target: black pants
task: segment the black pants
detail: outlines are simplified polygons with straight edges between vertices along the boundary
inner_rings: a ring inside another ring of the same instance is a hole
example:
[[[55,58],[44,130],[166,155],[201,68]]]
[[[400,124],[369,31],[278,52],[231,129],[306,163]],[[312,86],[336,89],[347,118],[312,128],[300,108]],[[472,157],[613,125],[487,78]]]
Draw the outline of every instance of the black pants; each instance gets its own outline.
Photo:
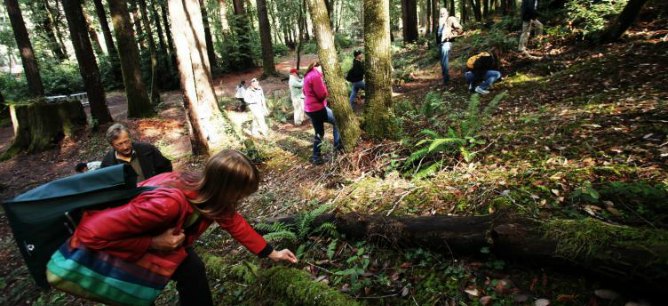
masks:
[[[177,282],[177,289],[179,296],[180,305],[189,305],[206,306],[213,305],[211,293],[206,275],[205,267],[202,261],[192,248],[185,248],[188,255],[173,274],[172,279]]]

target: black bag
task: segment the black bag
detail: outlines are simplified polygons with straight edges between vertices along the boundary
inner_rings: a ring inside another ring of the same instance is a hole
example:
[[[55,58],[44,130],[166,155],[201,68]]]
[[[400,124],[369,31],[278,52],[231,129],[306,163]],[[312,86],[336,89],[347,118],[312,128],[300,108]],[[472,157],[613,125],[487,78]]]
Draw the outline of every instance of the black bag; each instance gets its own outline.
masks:
[[[48,287],[46,276],[46,265],[52,255],[73,233],[80,218],[83,209],[100,209],[124,204],[137,195],[144,191],[154,189],[153,187],[136,187],[137,176],[131,166],[125,164],[121,164],[75,175],[50,182],[35,188],[20,195],[9,201],[2,203],[16,242],[31,275],[40,287]]]

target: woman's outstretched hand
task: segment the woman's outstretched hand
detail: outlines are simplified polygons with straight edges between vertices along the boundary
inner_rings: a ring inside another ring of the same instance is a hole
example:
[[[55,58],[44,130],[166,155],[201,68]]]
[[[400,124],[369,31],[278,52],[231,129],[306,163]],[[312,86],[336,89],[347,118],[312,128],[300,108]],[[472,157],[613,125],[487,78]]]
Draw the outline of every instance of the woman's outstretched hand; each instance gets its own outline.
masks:
[[[274,250],[267,256],[274,261],[284,260],[293,263],[297,263],[298,259],[296,257],[291,251],[287,249],[285,249],[278,251]]]

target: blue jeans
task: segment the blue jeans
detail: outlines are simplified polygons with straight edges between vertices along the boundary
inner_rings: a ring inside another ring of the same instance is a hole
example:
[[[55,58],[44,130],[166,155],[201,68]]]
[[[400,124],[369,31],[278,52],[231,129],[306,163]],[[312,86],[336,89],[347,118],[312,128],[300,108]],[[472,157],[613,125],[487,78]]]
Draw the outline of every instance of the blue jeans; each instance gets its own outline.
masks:
[[[443,80],[444,83],[446,83],[449,81],[449,61],[448,63],[449,56],[449,52],[451,48],[451,42],[445,42],[440,45],[439,51],[441,68],[442,72]]]
[[[493,70],[487,70],[485,73],[483,81],[483,82],[478,86],[485,90],[486,90],[493,85],[492,84],[500,78],[501,78],[501,74],[499,71]],[[475,76],[473,72],[472,71],[468,71],[465,73],[465,77],[469,85],[474,85],[475,80]]]
[[[352,91],[349,99],[351,107],[353,107],[357,94],[360,89],[365,89],[365,84],[364,80],[360,80],[362,81],[359,81],[351,83],[352,85]]]
[[[324,136],[324,123],[327,122],[333,125],[333,134],[335,150],[341,149],[341,144],[339,132],[334,115],[331,109],[327,107],[323,109],[318,111],[312,112],[306,112],[310,119],[315,130],[315,134],[313,146],[313,154],[312,158],[316,159],[320,158],[320,145]]]

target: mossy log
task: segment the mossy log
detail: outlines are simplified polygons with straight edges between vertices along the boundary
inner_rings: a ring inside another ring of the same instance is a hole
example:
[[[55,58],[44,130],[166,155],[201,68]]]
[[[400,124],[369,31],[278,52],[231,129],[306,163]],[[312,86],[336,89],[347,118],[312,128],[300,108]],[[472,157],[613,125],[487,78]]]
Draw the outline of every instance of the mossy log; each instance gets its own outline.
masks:
[[[390,217],[351,213],[347,214],[327,214],[319,216],[312,225],[312,229],[325,222],[331,222],[336,225],[338,232],[353,240],[363,240],[398,247],[420,247],[451,255],[479,255],[481,248],[488,247],[495,255],[505,258],[575,268],[621,283],[627,283],[640,289],[668,288],[668,231],[659,229],[643,229],[605,223],[595,219],[541,221],[504,215],[466,216]],[[264,223],[281,222],[285,224],[293,224],[295,216],[265,221]]]
[[[333,306],[354,306],[359,304],[353,299],[335,289],[330,287],[323,283],[313,281],[308,273],[304,271],[283,266],[276,266],[268,269],[260,269],[256,271],[253,289],[258,298],[254,301],[256,305],[278,305]],[[209,276],[218,279],[223,279],[227,277],[232,273],[229,268],[225,263],[223,258],[204,253],[201,256],[206,265]]]
[[[15,135],[12,145],[3,157],[9,157],[21,151],[26,151],[30,153],[40,152],[51,148],[66,136],[73,136],[77,131],[86,126],[87,120],[83,107],[79,101],[73,100],[54,103],[46,103],[42,101],[37,101],[29,103],[13,104],[10,105],[10,113]]]

